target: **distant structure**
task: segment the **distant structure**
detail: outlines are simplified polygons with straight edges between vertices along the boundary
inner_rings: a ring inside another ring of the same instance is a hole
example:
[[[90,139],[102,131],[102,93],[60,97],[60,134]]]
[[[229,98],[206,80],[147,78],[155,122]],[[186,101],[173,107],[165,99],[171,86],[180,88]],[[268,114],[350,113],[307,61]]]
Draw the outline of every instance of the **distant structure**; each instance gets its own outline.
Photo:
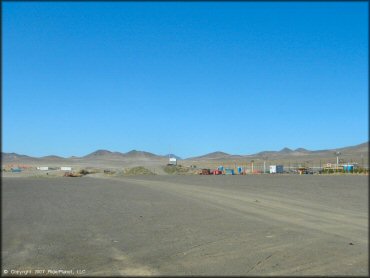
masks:
[[[281,173],[283,173],[283,165],[270,165],[270,174]]]
[[[353,172],[354,170],[355,168],[356,170],[357,166],[356,164],[344,164],[343,167],[343,171],[346,172]]]
[[[72,167],[63,166],[59,168],[61,169],[59,170],[64,171],[72,171]]]
[[[39,166],[41,167],[37,167],[37,170],[45,171],[49,170],[49,167],[47,166]]]
[[[173,157],[169,157],[169,165],[177,165],[177,159]]]
[[[17,167],[12,167],[11,170],[11,172],[20,172],[23,170],[21,168]]]
[[[225,168],[225,175],[234,175],[235,174],[234,169],[229,168]]]

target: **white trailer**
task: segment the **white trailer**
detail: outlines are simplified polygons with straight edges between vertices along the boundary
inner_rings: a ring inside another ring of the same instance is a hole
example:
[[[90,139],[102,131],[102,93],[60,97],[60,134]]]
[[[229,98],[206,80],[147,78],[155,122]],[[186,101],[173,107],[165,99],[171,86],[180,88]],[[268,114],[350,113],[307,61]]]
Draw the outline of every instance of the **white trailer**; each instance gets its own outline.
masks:
[[[71,167],[64,166],[59,169],[62,171],[72,171],[72,167]]]
[[[49,170],[49,167],[47,166],[40,166],[36,168],[38,169],[37,170],[45,171]]]

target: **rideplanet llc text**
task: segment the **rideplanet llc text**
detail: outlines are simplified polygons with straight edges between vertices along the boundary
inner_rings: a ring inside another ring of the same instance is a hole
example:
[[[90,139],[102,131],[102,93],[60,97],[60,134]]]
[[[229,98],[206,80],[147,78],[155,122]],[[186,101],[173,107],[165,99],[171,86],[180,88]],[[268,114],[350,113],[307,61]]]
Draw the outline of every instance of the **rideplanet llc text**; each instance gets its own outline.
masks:
[[[13,275],[17,276],[17,275],[21,276],[34,275],[80,275],[86,274],[86,270],[69,270],[53,269],[49,269],[29,270],[16,270],[10,269],[12,270],[5,270],[2,272],[6,275]]]

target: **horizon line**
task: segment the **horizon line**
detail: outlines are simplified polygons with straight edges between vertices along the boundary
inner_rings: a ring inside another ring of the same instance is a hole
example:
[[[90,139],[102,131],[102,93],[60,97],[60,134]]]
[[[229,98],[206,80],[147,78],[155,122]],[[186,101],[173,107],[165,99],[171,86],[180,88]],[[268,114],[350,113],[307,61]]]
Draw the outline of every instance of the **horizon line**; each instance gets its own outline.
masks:
[[[126,152],[117,151],[113,151],[106,149],[98,149],[96,150],[81,156],[77,156],[73,155],[69,156],[64,156],[53,154],[46,155],[42,156],[34,156],[23,153],[11,152],[6,152],[2,151],[2,154],[10,154],[23,155],[35,158],[41,158],[49,156],[56,156],[62,158],[70,158],[74,157],[81,158],[89,155],[99,151],[106,151],[112,153],[127,154],[131,152],[145,152],[156,156],[160,156],[164,157],[170,155],[176,156],[183,160],[187,159],[200,157],[205,156],[216,153],[223,153],[227,155],[234,156],[251,156],[256,155],[260,153],[267,152],[279,152],[286,149],[294,151],[301,149],[311,152],[324,151],[340,149],[353,147],[365,144],[369,144],[369,140],[358,144],[341,147],[332,148],[326,149],[311,150],[301,147],[294,149],[288,148],[290,147],[285,147],[279,150],[267,150],[259,151],[255,153],[251,154],[233,154],[218,150],[204,154],[192,156],[185,157],[181,157],[175,154],[176,153],[158,154],[150,151],[133,149]]]

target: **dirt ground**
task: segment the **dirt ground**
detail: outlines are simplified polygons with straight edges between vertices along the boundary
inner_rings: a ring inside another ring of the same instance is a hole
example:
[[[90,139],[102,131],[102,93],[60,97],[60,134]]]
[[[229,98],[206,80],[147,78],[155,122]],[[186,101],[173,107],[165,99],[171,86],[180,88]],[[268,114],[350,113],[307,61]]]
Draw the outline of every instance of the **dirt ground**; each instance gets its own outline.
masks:
[[[53,270],[65,275],[113,276],[122,275],[246,275],[339,275],[368,276],[368,176],[273,175],[239,176],[163,176],[104,178],[97,175],[79,178],[43,177],[2,178],[2,274],[15,275],[21,271],[29,271],[34,275],[37,269],[51,276]]]

